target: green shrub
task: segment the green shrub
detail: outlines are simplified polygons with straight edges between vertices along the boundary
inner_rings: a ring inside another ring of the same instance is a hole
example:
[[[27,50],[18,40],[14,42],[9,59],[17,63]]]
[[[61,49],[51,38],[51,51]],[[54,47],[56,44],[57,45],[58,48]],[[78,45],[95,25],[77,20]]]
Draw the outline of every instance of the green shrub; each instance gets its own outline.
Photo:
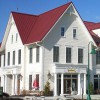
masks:
[[[50,94],[50,83],[47,81],[44,88],[44,95],[49,96]]]
[[[90,84],[90,94],[93,94],[93,85],[91,81]]]

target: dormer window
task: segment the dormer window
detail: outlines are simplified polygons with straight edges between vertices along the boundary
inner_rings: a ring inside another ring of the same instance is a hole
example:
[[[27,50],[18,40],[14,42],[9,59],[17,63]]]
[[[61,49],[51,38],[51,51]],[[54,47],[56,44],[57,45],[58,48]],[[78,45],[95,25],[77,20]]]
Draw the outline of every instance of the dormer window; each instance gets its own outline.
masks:
[[[76,30],[77,32],[76,28],[73,28],[73,38],[76,38]]]
[[[64,36],[65,31],[64,27],[61,27],[61,36]]]

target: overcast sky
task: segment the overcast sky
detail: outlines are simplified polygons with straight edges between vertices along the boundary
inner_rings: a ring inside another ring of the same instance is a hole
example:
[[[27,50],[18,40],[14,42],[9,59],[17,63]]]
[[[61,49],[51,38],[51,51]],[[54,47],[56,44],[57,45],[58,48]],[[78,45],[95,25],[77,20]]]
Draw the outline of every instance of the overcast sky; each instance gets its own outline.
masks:
[[[81,17],[83,20],[95,22],[100,22],[100,0],[0,0],[0,42],[2,41],[6,28],[6,27],[10,14],[11,11],[26,13],[32,14],[36,14],[36,15],[52,9],[67,3],[67,2],[72,1]]]

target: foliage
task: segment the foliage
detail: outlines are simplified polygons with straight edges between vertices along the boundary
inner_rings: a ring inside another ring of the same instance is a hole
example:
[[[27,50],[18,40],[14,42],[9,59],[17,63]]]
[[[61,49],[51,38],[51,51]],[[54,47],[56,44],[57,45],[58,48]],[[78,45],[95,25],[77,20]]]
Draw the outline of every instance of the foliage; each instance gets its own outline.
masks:
[[[93,85],[91,81],[90,84],[90,94],[93,94]]]
[[[47,81],[44,88],[44,95],[49,96],[50,94],[50,83]]]
[[[27,91],[24,89],[21,93],[22,95],[26,95]]]

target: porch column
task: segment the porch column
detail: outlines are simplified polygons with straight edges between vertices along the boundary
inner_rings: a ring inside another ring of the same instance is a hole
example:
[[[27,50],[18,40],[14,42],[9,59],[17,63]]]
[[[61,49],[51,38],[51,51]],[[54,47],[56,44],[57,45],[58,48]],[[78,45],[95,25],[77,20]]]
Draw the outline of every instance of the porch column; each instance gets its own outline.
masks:
[[[54,76],[54,96],[57,96],[57,73],[55,73]]]
[[[13,73],[12,78],[12,94],[14,94],[15,88],[15,75]]]
[[[78,75],[78,94],[79,96],[81,91],[80,90],[80,72]]]
[[[4,86],[5,90],[3,91],[7,92],[7,75],[4,75],[5,79],[4,77]]]
[[[64,74],[62,72],[61,77],[61,95],[65,94],[64,93],[64,75],[63,77]]]
[[[86,74],[84,72],[84,95],[86,95]]]
[[[2,81],[2,84],[1,85],[3,86],[3,90],[5,93],[5,75],[3,75],[1,83]]]
[[[18,78],[17,80],[18,75],[16,73],[15,78],[15,95],[17,95],[17,82]]]

